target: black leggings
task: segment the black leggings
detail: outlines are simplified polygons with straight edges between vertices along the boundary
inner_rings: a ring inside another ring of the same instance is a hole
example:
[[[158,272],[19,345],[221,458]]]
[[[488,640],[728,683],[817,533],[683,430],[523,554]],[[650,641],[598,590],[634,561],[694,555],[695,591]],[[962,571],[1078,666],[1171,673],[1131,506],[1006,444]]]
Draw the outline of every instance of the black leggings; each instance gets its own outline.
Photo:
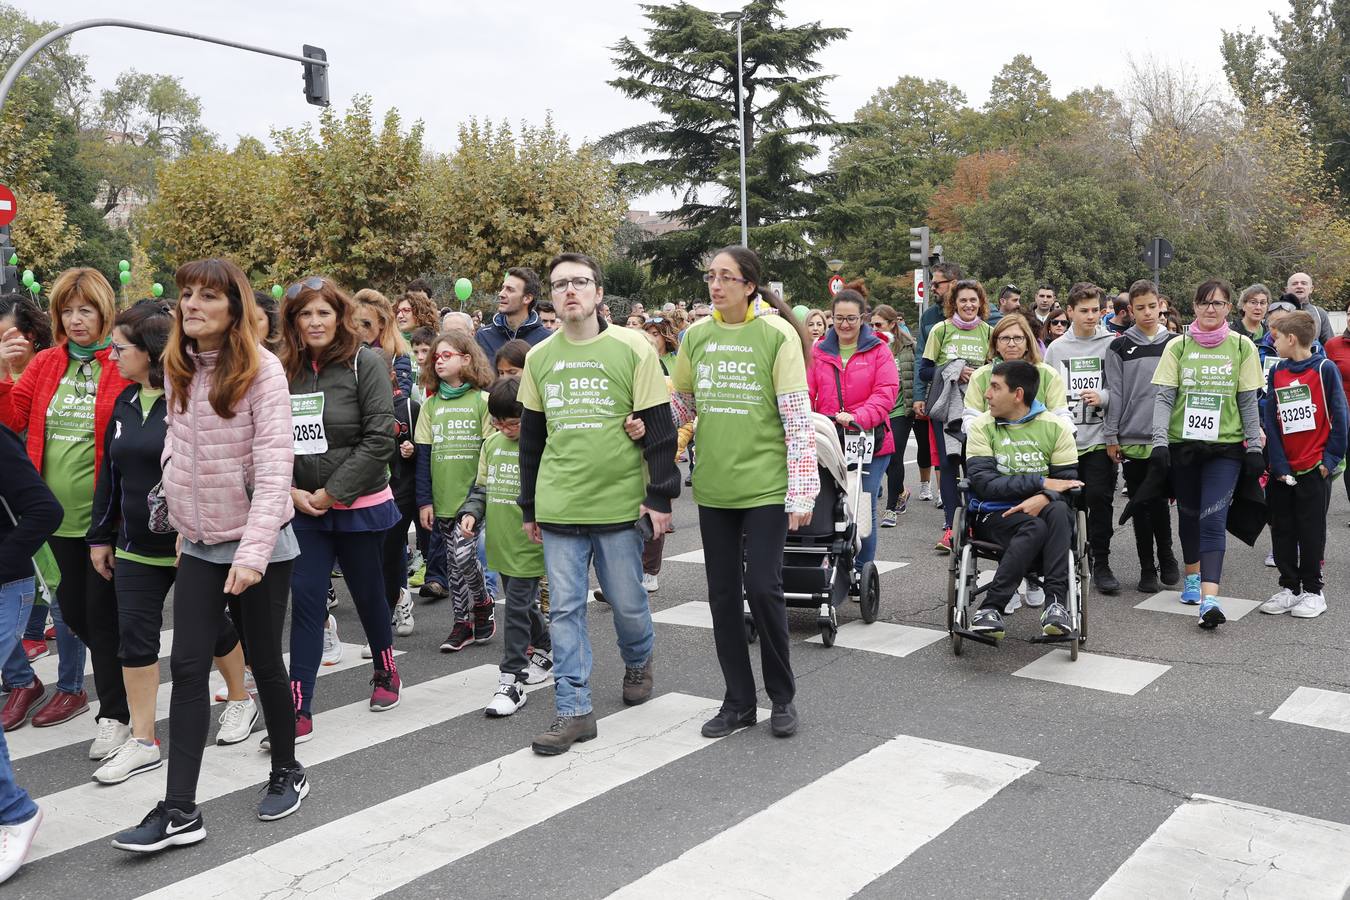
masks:
[[[56,597],[66,626],[89,648],[99,703],[97,718],[116,720],[129,725],[130,715],[119,656],[119,619],[116,592],[112,582],[103,578],[92,566],[88,544],[83,538],[51,537],[48,542],[61,573]]]
[[[912,429],[916,431],[917,461],[920,468],[930,468],[931,464],[928,444],[921,430],[915,429],[915,420],[912,416],[895,416],[890,419],[895,445],[895,452],[891,455],[887,470],[887,500],[885,508],[889,510],[895,510],[904,487],[906,462],[904,457]]]
[[[153,566],[126,559],[116,559],[114,571],[114,584],[117,592],[119,625],[119,656],[125,668],[137,668],[158,664],[164,604],[168,591],[174,584],[177,568],[173,566]],[[213,652],[215,658],[228,655],[239,641],[231,621],[222,614],[220,629]]]
[[[224,589],[230,565],[212,563],[184,554],[180,559],[175,597],[175,637],[171,654],[172,694],[170,710],[170,740],[166,805],[188,812],[193,808],[210,718],[209,674],[227,600]],[[293,562],[271,562],[260,582],[239,595],[237,630],[247,636],[251,665],[271,744],[272,769],[294,764],[295,712],[282,653],[282,642]]]
[[[413,518],[411,514],[404,514],[398,523],[386,532],[383,548],[383,572],[385,592],[391,612],[397,604],[402,589],[407,587],[407,560],[408,530]]]
[[[788,517],[782,505],[741,509],[728,509],[699,506],[699,517],[716,650],[726,684],[723,710],[742,713],[755,708],[756,690],[745,633],[743,596],[758,631],[766,693],[774,703],[789,703],[795,695],[795,680],[790,666],[788,622],[782,584],[782,569]]]

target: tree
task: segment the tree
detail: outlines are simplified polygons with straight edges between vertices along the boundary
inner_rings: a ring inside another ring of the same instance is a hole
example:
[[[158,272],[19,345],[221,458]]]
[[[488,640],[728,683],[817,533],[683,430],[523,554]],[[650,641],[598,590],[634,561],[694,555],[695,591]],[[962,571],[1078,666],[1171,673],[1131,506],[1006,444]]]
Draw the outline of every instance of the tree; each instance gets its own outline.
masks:
[[[737,72],[736,35],[719,17],[686,3],[642,6],[650,24],[644,46],[626,37],[615,46],[615,63],[621,74],[609,83],[630,98],[653,103],[662,117],[615,132],[600,143],[606,151],[642,155],[644,159],[620,166],[625,188],[637,193],[668,190],[681,201],[673,215],[688,228],[644,243],[640,252],[651,260],[653,274],[693,293],[703,256],[717,246],[738,241],[739,205],[737,94],[739,80],[744,86],[749,240],[775,275],[803,292],[824,281],[823,260],[811,237],[822,198],[814,189],[823,179],[804,167],[817,153],[816,142],[848,134],[851,128],[835,123],[824,105],[823,91],[831,76],[821,75],[817,53],[846,35],[846,29],[824,27],[818,22],[786,26],[780,0],[753,0],[743,8],[743,71]]]
[[[1068,111],[1064,103],[1053,96],[1048,76],[1036,67],[1029,56],[1019,53],[994,76],[979,132],[986,147],[1003,148],[1029,148],[1065,135],[1070,125]]]

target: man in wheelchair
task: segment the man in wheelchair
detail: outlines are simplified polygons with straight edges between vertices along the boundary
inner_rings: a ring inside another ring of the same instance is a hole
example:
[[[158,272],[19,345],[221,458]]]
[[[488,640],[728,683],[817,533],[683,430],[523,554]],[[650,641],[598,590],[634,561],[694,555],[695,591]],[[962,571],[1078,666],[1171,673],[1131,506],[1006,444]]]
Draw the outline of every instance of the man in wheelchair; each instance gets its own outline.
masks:
[[[1068,560],[1076,514],[1062,493],[1084,485],[1077,478],[1078,453],[1071,428],[1036,399],[1041,376],[1032,364],[1017,359],[995,365],[985,395],[989,407],[969,426],[967,450],[967,471],[972,493],[969,512],[975,539],[1003,547],[995,574],[969,627],[1000,641],[1004,635],[1003,609],[1029,571],[1039,571],[1048,598],[1040,620],[1044,635],[1055,637],[1069,634],[1073,625],[1065,604],[1069,577]]]

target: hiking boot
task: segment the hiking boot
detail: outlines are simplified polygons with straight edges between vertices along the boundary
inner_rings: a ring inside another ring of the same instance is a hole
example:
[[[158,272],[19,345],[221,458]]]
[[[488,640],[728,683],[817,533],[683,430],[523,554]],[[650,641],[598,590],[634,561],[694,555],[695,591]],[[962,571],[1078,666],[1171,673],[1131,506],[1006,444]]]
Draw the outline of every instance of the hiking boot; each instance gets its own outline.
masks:
[[[653,687],[652,661],[650,657],[642,667],[626,667],[623,682],[622,693],[624,705],[639,705],[651,698]]]
[[[593,712],[575,716],[557,716],[549,730],[535,737],[530,747],[536,754],[549,756],[559,755],[568,751],[574,743],[588,741],[594,739],[598,733]]]
[[[432,602],[447,598],[449,594],[447,587],[439,582],[433,581],[427,581],[422,586],[419,592],[419,596]]]

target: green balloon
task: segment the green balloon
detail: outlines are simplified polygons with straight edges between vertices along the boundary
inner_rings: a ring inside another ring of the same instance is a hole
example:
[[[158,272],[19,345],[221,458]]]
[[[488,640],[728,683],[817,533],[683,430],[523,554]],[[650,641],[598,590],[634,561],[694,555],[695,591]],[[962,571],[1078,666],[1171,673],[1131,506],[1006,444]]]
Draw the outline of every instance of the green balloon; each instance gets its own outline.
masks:
[[[152,284],[151,292],[154,297],[157,298],[161,297],[164,291],[163,284],[156,282]]]
[[[798,320],[804,322],[809,314],[810,311],[808,307],[804,305],[798,304],[793,309],[793,313]]]
[[[119,270],[125,272],[130,270],[130,262],[124,259],[119,261]]]
[[[278,284],[274,284],[271,288],[271,293],[274,299],[280,301],[284,294],[284,290],[282,286]]]
[[[131,272],[124,270],[119,273],[119,279],[122,284],[125,285],[130,282],[131,276]]]
[[[33,281],[28,285],[30,292],[36,295],[40,293],[42,288],[41,284],[37,281]]]
[[[472,282],[468,278],[462,277],[456,280],[454,287],[455,295],[461,302],[466,300],[471,296],[473,288]]]
[[[34,282],[34,273],[29,269],[25,269],[21,279],[23,284],[30,285]]]

